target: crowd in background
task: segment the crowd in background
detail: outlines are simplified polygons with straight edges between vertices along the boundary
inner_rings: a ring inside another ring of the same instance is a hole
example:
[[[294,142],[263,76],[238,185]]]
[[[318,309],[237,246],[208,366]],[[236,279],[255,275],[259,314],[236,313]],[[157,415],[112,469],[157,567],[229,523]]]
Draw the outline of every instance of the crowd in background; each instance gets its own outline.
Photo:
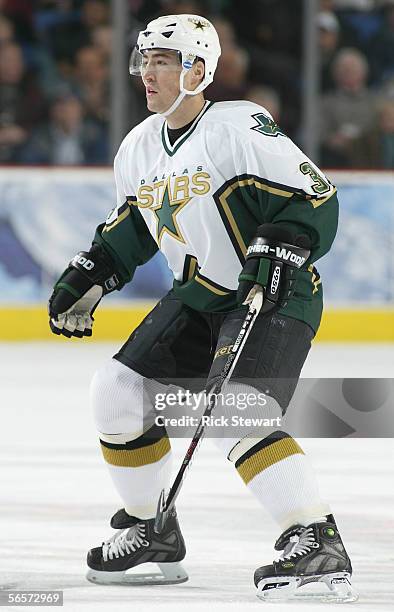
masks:
[[[112,163],[109,140],[110,105],[111,0],[0,0],[0,164],[92,165]],[[320,80],[321,88],[319,118],[320,166],[341,168],[394,168],[394,0],[321,0],[317,23],[320,54]],[[286,133],[302,146],[301,116],[303,0],[129,0],[130,18],[129,47],[134,45],[137,32],[151,19],[161,14],[189,13],[205,15],[212,20],[220,36],[222,52],[214,82],[205,92],[209,100],[249,99],[267,108]],[[147,116],[144,92],[140,79],[129,77],[129,129]]]

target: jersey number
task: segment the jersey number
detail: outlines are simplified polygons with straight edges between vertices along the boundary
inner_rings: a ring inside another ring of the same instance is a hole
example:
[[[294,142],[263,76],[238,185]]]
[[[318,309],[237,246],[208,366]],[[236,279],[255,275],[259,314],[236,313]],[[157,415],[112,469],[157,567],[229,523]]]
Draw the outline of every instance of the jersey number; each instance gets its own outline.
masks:
[[[309,175],[314,182],[312,188],[314,192],[320,195],[325,193],[330,190],[330,185],[325,178],[321,175],[312,167],[310,163],[306,161],[300,165],[300,171],[305,175]]]

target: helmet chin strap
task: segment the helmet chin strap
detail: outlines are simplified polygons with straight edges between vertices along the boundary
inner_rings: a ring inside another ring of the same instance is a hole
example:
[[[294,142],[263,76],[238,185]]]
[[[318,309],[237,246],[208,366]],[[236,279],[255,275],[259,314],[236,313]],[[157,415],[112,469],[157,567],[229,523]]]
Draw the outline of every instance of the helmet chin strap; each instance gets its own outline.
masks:
[[[166,117],[173,113],[178,107],[186,95],[186,91],[181,91],[180,93],[175,100],[168,110],[160,113],[158,113],[165,117]]]
[[[182,69],[180,76],[180,92],[171,106],[164,112],[158,113],[165,117],[167,117],[175,111],[183,100],[186,95],[195,95],[201,92],[205,87],[204,83],[200,83],[200,84],[196,89],[192,91],[185,89],[184,84],[184,78],[188,71],[187,69]]]

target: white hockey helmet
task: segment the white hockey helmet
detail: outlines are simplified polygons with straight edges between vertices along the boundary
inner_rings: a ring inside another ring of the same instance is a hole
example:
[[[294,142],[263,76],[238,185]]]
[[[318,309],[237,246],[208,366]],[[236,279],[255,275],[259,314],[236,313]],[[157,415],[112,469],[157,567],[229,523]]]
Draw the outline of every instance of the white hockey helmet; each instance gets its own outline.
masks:
[[[143,54],[146,51],[158,48],[179,51],[182,69],[180,75],[180,94],[173,104],[163,115],[167,115],[174,111],[185,95],[195,95],[203,91],[213,80],[214,75],[221,52],[219,38],[215,29],[210,21],[200,16],[187,14],[162,16],[148,23],[147,28],[139,33],[136,46],[130,56],[129,70],[131,75],[141,75]],[[184,77],[191,68],[197,57],[203,59],[205,64],[205,71],[204,78],[195,90],[187,90],[184,86]]]

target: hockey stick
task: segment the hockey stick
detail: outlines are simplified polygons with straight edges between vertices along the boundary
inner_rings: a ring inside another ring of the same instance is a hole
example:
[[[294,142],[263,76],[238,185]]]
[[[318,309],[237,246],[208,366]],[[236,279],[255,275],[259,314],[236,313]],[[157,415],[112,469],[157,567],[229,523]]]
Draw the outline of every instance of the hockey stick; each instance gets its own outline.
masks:
[[[177,475],[166,499],[165,496],[165,489],[162,490],[159,499],[154,527],[155,533],[161,533],[168,517],[172,509],[179,494],[183,481],[205,433],[205,428],[204,424],[206,417],[210,416],[215,406],[215,398],[221,391],[223,386],[230,378],[241,353],[243,347],[258,315],[261,309],[263,302],[263,291],[259,288],[256,292],[250,305],[237,338],[235,341],[227,360],[220,375],[219,379],[210,392],[209,403],[200,420]]]

